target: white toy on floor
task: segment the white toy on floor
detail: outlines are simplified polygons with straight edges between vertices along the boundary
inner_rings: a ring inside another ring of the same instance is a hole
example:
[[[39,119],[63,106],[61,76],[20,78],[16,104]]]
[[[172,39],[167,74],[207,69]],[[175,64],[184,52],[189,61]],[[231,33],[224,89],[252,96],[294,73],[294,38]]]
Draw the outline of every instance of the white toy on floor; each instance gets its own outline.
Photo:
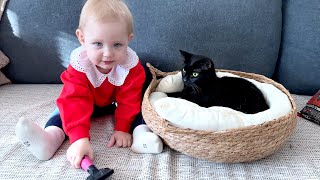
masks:
[[[159,136],[152,132],[148,126],[144,124],[143,124],[136,127],[133,132],[133,138],[134,140],[132,145],[131,148],[132,151],[138,153],[151,153],[155,154],[157,153],[161,153],[163,149],[163,143]]]

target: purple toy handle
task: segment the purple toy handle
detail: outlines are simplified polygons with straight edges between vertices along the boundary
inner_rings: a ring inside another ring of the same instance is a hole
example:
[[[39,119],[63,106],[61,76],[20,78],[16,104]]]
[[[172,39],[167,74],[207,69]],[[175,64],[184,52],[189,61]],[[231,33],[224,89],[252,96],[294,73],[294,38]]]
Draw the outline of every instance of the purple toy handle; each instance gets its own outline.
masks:
[[[84,160],[82,160],[80,165],[83,170],[87,171],[89,167],[89,166],[93,165],[93,163],[89,158],[89,157],[85,155],[83,159]]]

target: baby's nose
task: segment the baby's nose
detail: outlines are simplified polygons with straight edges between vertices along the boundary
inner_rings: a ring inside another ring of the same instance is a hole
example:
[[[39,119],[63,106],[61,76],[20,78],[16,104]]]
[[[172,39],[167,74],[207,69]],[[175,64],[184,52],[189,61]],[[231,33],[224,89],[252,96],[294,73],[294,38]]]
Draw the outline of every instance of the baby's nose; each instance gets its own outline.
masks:
[[[108,57],[110,57],[112,54],[112,50],[111,49],[106,47],[105,49],[104,47],[103,56]]]

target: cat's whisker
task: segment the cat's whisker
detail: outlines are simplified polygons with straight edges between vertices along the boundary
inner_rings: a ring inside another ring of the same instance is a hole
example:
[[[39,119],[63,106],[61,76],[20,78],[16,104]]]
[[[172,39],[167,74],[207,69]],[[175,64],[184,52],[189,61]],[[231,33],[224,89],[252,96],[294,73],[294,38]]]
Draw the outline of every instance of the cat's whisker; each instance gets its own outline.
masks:
[[[193,84],[192,87],[196,94],[197,95],[202,95],[202,92],[200,87],[195,84]]]

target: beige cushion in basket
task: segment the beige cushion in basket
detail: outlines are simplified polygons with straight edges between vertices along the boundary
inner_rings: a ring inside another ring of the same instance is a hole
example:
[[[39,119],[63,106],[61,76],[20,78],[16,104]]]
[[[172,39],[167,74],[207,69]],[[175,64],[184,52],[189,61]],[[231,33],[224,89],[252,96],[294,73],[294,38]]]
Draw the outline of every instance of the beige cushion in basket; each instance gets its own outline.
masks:
[[[266,100],[270,107],[268,110],[254,114],[247,114],[225,107],[216,107],[218,106],[207,108],[201,107],[196,104],[186,100],[172,97],[166,97],[166,94],[162,92],[155,92],[151,93],[149,98],[152,105],[157,114],[168,121],[173,125],[180,128],[187,128],[196,130],[215,131],[219,131],[259,124],[276,119],[287,114],[291,111],[291,104],[286,94],[281,91],[273,85],[265,83],[262,83],[252,79],[247,79],[257,86],[262,92]],[[175,78],[171,78],[176,80],[166,87],[157,88],[157,90],[166,89],[174,89],[173,87],[169,87],[181,83],[182,79]],[[240,77],[230,73],[223,72],[219,72],[216,74],[220,77],[225,76]],[[166,79],[170,79],[167,75]],[[176,75],[168,75],[171,76],[178,76]],[[159,84],[161,84],[161,80]]]
[[[171,75],[169,75],[163,78],[159,83],[155,91],[159,92],[170,93],[177,92],[181,92],[183,90],[184,84],[182,80],[182,76],[181,72],[178,72],[178,73]]]

